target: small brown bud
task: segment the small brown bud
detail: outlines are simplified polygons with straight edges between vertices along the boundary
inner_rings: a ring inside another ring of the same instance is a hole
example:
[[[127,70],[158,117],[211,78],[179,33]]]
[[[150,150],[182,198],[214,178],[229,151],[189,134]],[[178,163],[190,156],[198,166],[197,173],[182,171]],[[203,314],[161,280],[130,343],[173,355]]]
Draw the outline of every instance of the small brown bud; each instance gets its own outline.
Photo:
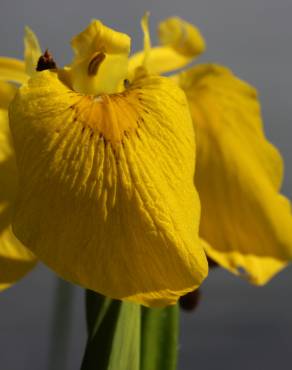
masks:
[[[190,292],[185,295],[181,297],[180,296],[179,302],[180,306],[183,310],[190,311],[194,311],[197,307],[200,302],[201,298],[201,293],[199,289],[195,289],[197,290]]]

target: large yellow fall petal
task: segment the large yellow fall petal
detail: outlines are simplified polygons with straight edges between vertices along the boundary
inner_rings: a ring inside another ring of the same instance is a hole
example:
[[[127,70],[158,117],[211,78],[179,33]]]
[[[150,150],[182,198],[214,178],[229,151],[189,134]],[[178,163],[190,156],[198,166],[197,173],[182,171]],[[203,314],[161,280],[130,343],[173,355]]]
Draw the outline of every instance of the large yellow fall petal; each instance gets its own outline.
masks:
[[[193,60],[205,50],[205,42],[199,30],[193,25],[177,17],[171,17],[160,23],[158,27],[158,35],[161,46],[153,47],[147,53],[147,69],[150,73],[157,74],[166,73],[185,66]],[[129,64],[130,76],[136,68],[144,64],[145,56],[145,50],[134,54],[130,59]],[[144,17],[142,23],[144,35],[149,39],[149,32],[145,24],[146,20]]]
[[[66,279],[111,297],[131,300],[147,305],[156,306],[174,303],[179,296],[199,286],[207,273],[206,258],[198,236],[200,205],[193,183],[195,156],[194,132],[185,96],[181,90],[167,78],[142,76],[122,93],[110,95],[88,96],[76,93],[60,82],[56,73],[44,70],[21,88],[10,108],[11,127],[15,143],[20,179],[20,193],[16,207],[13,229],[18,238],[32,249],[37,256]]]
[[[279,191],[282,181],[283,165],[279,153],[268,141],[264,135],[256,90],[237,78],[226,68],[213,65],[202,65],[183,73],[176,78],[187,95],[196,132],[197,144],[197,161],[195,181],[200,196],[202,207],[202,215],[200,229],[200,235],[210,244],[206,246],[206,253],[214,260],[234,273],[244,275],[251,283],[264,284],[292,258],[292,221],[290,203]]]
[[[7,110],[0,109],[0,291],[8,287],[19,279],[29,271],[35,264],[35,259],[30,251],[29,251],[16,239],[11,230],[12,204],[15,200],[17,189],[17,173],[14,153],[11,140],[9,127]]]

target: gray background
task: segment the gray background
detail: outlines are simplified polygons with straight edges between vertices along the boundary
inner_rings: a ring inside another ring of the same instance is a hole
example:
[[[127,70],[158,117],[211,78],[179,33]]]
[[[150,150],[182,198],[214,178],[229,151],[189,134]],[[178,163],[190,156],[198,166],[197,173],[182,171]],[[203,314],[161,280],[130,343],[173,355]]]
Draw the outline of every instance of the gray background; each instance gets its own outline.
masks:
[[[99,18],[107,24],[131,35],[133,39],[133,50],[140,49],[142,39],[138,21],[146,9],[151,11],[151,28],[154,35],[156,22],[168,16],[178,15],[196,24],[202,31],[207,41],[208,51],[199,61],[215,61],[231,67],[238,75],[254,84],[260,91],[267,136],[280,148],[286,163],[286,174],[283,192],[291,198],[292,168],[291,124],[292,110],[291,98],[292,78],[291,68],[292,64],[292,0],[213,0],[129,1],[104,1],[48,0],[44,2],[37,0],[0,0],[0,54],[21,58],[22,48],[23,26],[27,24],[36,31],[44,48],[48,47],[54,54],[59,65],[70,61],[71,53],[68,42],[70,38],[84,28],[92,17]],[[196,313],[182,315],[180,354],[180,370],[242,369],[257,370],[291,369],[292,353],[292,269],[288,268],[264,288],[252,287],[221,270],[213,271],[203,288],[203,301]],[[18,284],[0,295],[0,370],[48,370],[49,354],[54,292],[56,281],[54,274],[40,266]],[[73,370],[78,369],[85,341],[83,306],[83,291],[77,287],[73,293],[73,324],[69,346],[69,363],[66,369]],[[59,370],[54,364],[50,367]]]

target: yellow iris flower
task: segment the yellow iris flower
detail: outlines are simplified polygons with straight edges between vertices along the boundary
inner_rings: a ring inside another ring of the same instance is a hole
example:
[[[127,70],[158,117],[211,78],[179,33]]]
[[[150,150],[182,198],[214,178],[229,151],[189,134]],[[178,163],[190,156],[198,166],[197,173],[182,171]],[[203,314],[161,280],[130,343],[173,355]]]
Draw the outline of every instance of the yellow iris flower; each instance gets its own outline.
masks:
[[[94,21],[71,42],[76,56],[68,67],[35,72],[35,67],[40,53],[37,41],[30,31],[26,37],[26,71],[31,77],[19,90],[10,107],[10,123],[15,146],[19,180],[19,189],[13,222],[14,234],[39,258],[64,278],[111,297],[131,300],[147,305],[156,306],[174,303],[179,297],[201,284],[208,271],[205,253],[220,264],[236,274],[242,274],[253,283],[262,284],[269,279],[292,258],[292,220],[289,201],[278,193],[282,179],[282,161],[277,151],[264,137],[258,103],[254,89],[238,79],[226,68],[213,65],[201,65],[170,77],[160,77],[162,73],[183,67],[204,51],[205,43],[198,30],[190,24],[178,18],[170,18],[159,25],[160,46],[151,48],[146,15],[141,22],[144,32],[144,50],[129,58],[130,38],[105,26],[100,21]],[[16,61],[0,59],[0,78],[24,83],[26,78]],[[22,261],[23,246],[17,251],[12,241],[2,257]],[[200,224],[200,204],[194,183],[194,179],[202,203],[202,215]],[[10,99],[7,93],[2,93],[7,105]],[[16,189],[9,201],[9,207],[15,198]],[[12,221],[10,216],[5,218],[7,226]],[[6,115],[1,125],[7,128]],[[194,140],[195,127],[197,147]],[[32,265],[35,259],[30,255]]]
[[[208,265],[201,241],[198,235],[200,208],[199,198],[193,183],[195,164],[195,146],[193,126],[185,95],[175,83],[168,78],[150,74],[142,63],[133,69],[132,77],[128,76],[128,56],[130,49],[130,38],[105,26],[100,21],[93,21],[87,29],[73,39],[72,44],[75,54],[72,63],[64,68],[30,72],[31,77],[19,90],[10,107],[10,120],[18,167],[19,187],[13,223],[14,233],[22,243],[30,248],[37,257],[66,279],[111,297],[126,299],[148,305],[162,305],[175,303],[180,296],[200,286],[208,271]],[[32,51],[30,57],[38,54]]]

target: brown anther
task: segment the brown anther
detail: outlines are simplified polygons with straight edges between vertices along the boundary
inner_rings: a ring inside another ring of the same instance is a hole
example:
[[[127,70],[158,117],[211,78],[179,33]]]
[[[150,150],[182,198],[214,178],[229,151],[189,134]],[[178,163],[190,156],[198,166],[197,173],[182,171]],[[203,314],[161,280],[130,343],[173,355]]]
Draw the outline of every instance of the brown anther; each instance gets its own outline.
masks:
[[[197,307],[200,302],[201,297],[201,293],[199,289],[197,289],[197,290],[190,292],[183,296],[179,298],[179,304],[182,309],[188,311],[194,311]]]
[[[52,55],[48,50],[47,48],[44,53],[39,59],[38,61],[36,70],[39,71],[41,71],[51,69],[56,69],[57,67]]]
[[[88,75],[91,76],[95,76],[97,73],[101,63],[102,63],[106,56],[104,53],[100,52],[100,53],[95,54],[90,61],[88,67]]]

